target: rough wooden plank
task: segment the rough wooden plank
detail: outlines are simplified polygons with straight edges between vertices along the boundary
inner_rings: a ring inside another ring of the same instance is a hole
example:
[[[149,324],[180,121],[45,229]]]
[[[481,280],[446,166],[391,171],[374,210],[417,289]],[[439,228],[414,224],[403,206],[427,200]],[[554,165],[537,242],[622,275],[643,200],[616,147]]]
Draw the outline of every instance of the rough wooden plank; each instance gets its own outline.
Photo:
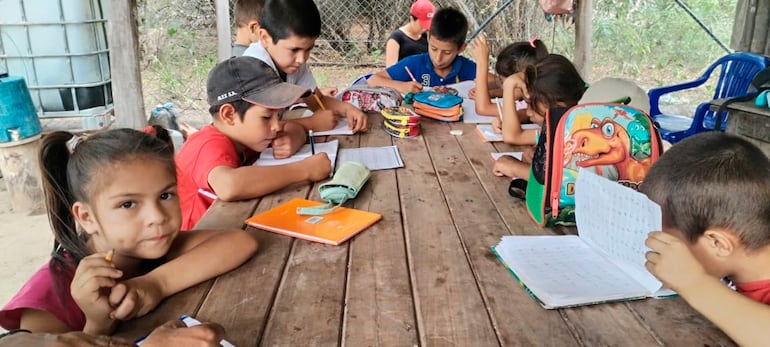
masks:
[[[282,345],[337,345],[341,339],[340,335],[345,294],[349,242],[339,246],[333,246],[302,240],[296,240],[289,256],[281,285],[278,289],[262,339],[260,343],[267,346]],[[359,136],[331,137],[330,140],[339,139],[341,148],[358,147]],[[320,201],[315,184],[310,195],[310,199]]]
[[[109,25],[107,27],[108,40],[111,48],[109,52],[111,77],[113,76],[111,83],[115,113],[116,117],[114,127],[140,129],[146,125],[147,121],[144,111],[141,77],[139,66],[138,32],[136,18],[137,0],[119,0],[110,2],[110,10],[108,14]]]
[[[624,303],[618,302],[564,309],[559,310],[568,322],[573,325],[581,344],[587,346],[647,346],[662,345],[660,341],[643,322],[639,320],[633,312],[626,307]]]
[[[533,300],[492,252],[491,247],[499,242],[502,236],[509,235],[509,231],[492,199],[495,194],[508,198],[506,202],[500,202],[503,211],[509,212],[513,203],[507,192],[507,182],[502,182],[506,190],[487,191],[483,182],[492,180],[491,186],[500,186],[499,181],[508,181],[492,175],[489,154],[491,146],[478,140],[472,133],[472,125],[458,123],[450,125],[452,129],[463,130],[464,135],[456,137],[437,130],[436,135],[426,139],[433,162],[452,217],[469,258],[473,273],[484,300],[492,322],[503,345],[555,345],[576,343],[569,329],[557,311],[544,310]],[[529,227],[537,234],[547,233],[548,229],[540,229],[524,215],[524,219],[512,219],[507,221],[516,228]],[[482,170],[475,170],[474,165],[482,165]],[[478,215],[487,215],[489,219],[480,219]],[[523,205],[515,208],[521,210]]]
[[[641,301],[630,302],[626,304],[640,315],[643,320],[652,329],[665,345],[672,346],[735,346],[736,344],[720,330],[704,317],[691,308],[685,301],[679,298],[670,299],[649,299]]]
[[[418,344],[418,338],[409,275],[401,217],[400,205],[395,191],[397,186],[395,170],[380,170],[373,172],[369,182],[355,200],[355,208],[376,212],[384,215],[382,220],[355,238],[350,245],[350,256],[343,327],[343,335],[342,346],[412,346]],[[392,145],[391,137],[379,128],[383,119],[378,115],[370,115],[369,120],[372,124],[370,133],[362,138],[360,147],[375,147]]]
[[[430,125],[436,121],[425,119],[422,124],[423,136],[396,141],[406,166],[397,172],[399,195],[400,195],[414,297],[421,345],[434,346],[456,345],[461,346],[497,346],[498,342],[482,300],[453,223],[424,140],[449,131],[448,126],[442,124]],[[459,176],[468,174],[451,172]],[[478,216],[483,219],[487,211]],[[470,203],[469,208],[476,211]],[[458,181],[463,182],[462,178],[458,177]]]

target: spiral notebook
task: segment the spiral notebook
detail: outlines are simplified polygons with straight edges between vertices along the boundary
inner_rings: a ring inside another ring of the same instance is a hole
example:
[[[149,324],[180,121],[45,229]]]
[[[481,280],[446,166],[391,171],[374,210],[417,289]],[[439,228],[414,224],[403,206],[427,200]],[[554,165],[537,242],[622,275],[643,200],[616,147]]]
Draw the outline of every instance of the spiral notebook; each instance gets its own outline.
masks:
[[[301,239],[333,245],[339,245],[380,220],[382,216],[376,213],[344,207],[338,207],[328,214],[317,216],[306,216],[297,214],[297,208],[325,205],[324,203],[296,198],[253,216],[244,222],[253,227]]]

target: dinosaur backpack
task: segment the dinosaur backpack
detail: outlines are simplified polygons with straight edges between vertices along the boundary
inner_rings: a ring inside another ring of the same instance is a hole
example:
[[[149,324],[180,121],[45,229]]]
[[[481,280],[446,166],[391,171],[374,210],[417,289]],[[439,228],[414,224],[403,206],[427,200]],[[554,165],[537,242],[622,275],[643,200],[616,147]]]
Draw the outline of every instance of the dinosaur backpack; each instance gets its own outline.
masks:
[[[574,208],[575,184],[579,168],[585,168],[609,179],[637,190],[652,165],[660,156],[662,147],[659,134],[650,117],[642,111],[624,104],[606,103],[589,103],[577,105],[571,108],[551,108],[546,117],[545,128],[538,141],[530,171],[526,192],[526,205],[531,218],[540,226],[575,225]]]

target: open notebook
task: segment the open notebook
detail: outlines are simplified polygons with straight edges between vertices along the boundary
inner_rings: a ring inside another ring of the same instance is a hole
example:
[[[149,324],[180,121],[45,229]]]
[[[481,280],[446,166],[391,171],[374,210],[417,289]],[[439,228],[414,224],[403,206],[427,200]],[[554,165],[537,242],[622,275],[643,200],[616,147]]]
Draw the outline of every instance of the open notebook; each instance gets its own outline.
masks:
[[[555,308],[593,304],[611,301],[670,296],[676,293],[667,289],[645,269],[645,254],[647,250],[644,242],[649,232],[661,229],[661,214],[659,206],[640,193],[585,170],[580,170],[575,186],[576,220],[580,236],[571,235],[559,236],[505,236],[492,250],[519,281],[544,308]]]
[[[272,148],[268,148],[264,151],[260,153],[260,158],[253,164],[259,166],[267,166],[282,165],[300,161],[312,156],[311,145],[309,144],[304,144],[295,154],[288,158],[282,159],[275,159]],[[331,163],[332,167],[332,172],[334,171],[335,163],[339,146],[339,140],[334,140],[332,141],[319,143],[315,143],[315,147],[316,153],[322,152],[326,152]]]
[[[323,215],[317,216],[297,215],[297,208],[325,205],[323,203],[296,198],[271,209],[260,213],[246,220],[245,224],[261,229],[297,238],[334,245],[339,245],[380,220],[382,216],[376,213],[344,207],[336,207],[333,211]]]

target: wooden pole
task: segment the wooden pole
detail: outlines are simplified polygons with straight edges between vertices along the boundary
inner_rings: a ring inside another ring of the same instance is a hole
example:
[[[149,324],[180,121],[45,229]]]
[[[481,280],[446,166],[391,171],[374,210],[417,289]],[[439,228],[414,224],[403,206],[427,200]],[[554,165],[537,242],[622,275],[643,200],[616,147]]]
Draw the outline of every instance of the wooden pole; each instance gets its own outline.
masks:
[[[575,41],[574,62],[576,67],[584,80],[590,81],[590,73],[592,66],[591,58],[592,40],[593,0],[579,0],[577,3],[575,30]]]
[[[770,55],[770,21],[770,0],[739,0],[736,6],[736,10],[731,41],[731,47],[737,51],[747,51],[766,55]]]
[[[217,41],[218,57],[219,61],[225,60],[232,55],[230,14],[229,1],[227,0],[216,0],[217,34]]]
[[[144,104],[142,90],[141,76],[139,65],[138,33],[136,18],[136,0],[112,0],[110,4],[110,8],[108,16],[108,32],[109,52],[111,71],[113,100],[115,111],[115,120],[114,127],[140,129],[147,125],[147,118],[144,113]]]

